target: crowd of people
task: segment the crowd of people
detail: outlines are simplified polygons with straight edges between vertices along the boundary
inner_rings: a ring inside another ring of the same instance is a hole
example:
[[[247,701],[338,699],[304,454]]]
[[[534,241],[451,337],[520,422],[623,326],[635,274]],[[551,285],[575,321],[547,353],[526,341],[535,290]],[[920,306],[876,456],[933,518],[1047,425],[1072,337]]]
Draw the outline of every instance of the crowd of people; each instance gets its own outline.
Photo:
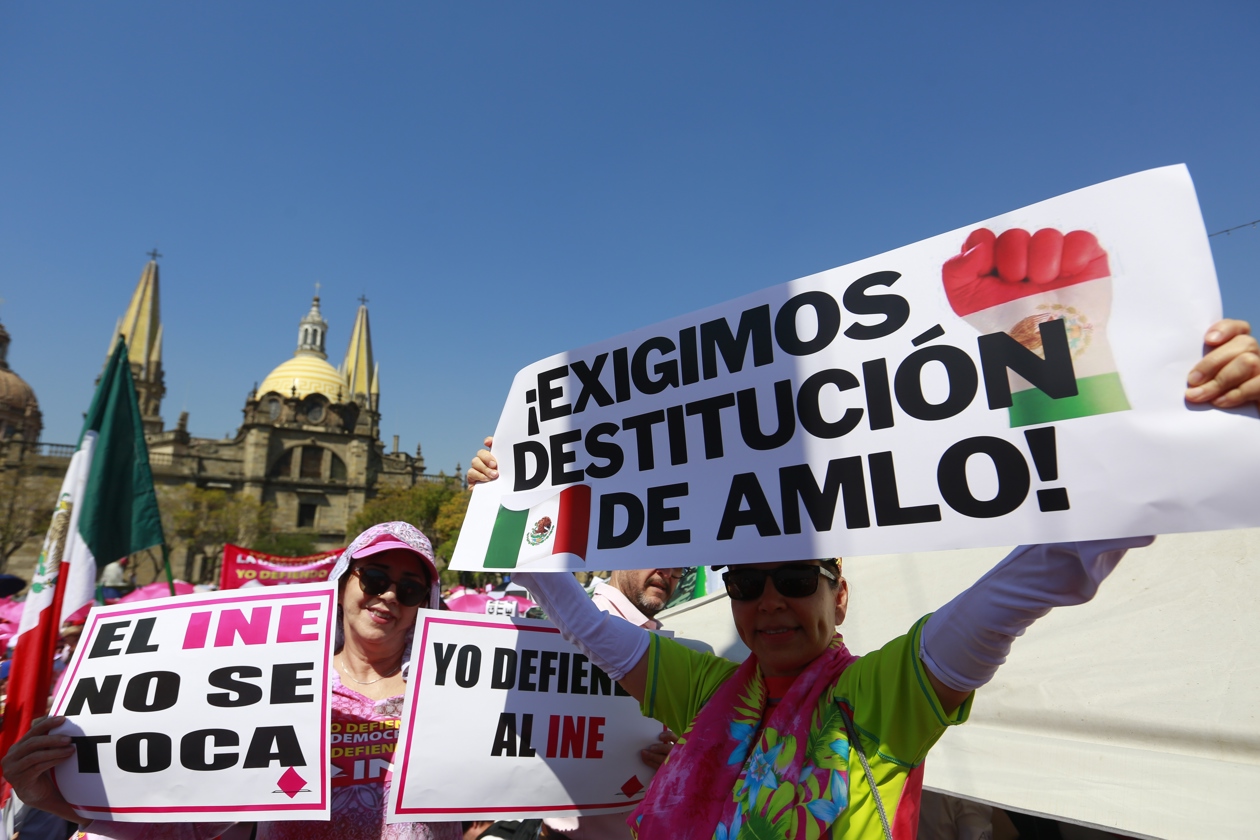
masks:
[[[520,573],[517,577],[563,634],[640,702],[642,712],[666,726],[656,744],[645,745],[641,759],[658,770],[644,797],[627,817],[468,825],[452,822],[385,823],[389,776],[356,780],[346,772],[334,779],[331,821],[242,824],[82,822],[52,782],[49,771],[76,750],[67,736],[52,733],[64,718],[39,721],[3,758],[4,777],[24,804],[78,826],[85,838],[441,838],[554,836],[668,838],[911,838],[916,832],[924,760],[945,729],[966,722],[978,689],[991,680],[1018,635],[1052,608],[1087,602],[1128,549],[1150,543],[1150,537],[1019,547],[963,593],[876,651],[853,654],[839,632],[850,602],[840,557],[732,566],[723,575],[735,627],[751,654],[742,664],[705,653],[653,632],[681,570],[620,571],[590,594],[568,573]],[[439,608],[439,578],[429,540],[407,523],[389,522],[366,529],[342,554],[331,576],[339,585],[336,651],[331,674],[334,724],[398,720],[408,675],[406,667],[418,610]],[[1260,400],[1260,351],[1245,322],[1225,320],[1213,326],[1206,336],[1207,353],[1188,375],[1187,402],[1231,408]],[[498,479],[497,462],[489,448],[478,453],[469,472],[470,484]],[[720,568],[720,557],[696,560]]]

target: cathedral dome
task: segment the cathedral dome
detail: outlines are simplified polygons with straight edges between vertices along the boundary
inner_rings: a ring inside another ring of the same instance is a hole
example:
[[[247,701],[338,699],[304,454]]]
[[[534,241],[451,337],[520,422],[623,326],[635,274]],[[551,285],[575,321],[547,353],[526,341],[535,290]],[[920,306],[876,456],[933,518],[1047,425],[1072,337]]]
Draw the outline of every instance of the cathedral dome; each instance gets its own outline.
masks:
[[[259,396],[273,391],[285,397],[291,396],[295,388],[298,399],[314,393],[321,393],[333,402],[344,399],[347,392],[345,380],[335,367],[325,360],[314,355],[299,355],[286,361],[273,370],[260,385],[257,392]]]
[[[30,385],[8,367],[7,356],[11,336],[0,323],[0,438],[8,438],[17,432],[21,431],[29,442],[38,440],[42,427],[42,419],[34,392]]]
[[[12,371],[6,368],[0,368],[0,409],[6,409],[20,415],[30,402],[33,408],[37,408],[38,404],[33,389],[22,378]]]

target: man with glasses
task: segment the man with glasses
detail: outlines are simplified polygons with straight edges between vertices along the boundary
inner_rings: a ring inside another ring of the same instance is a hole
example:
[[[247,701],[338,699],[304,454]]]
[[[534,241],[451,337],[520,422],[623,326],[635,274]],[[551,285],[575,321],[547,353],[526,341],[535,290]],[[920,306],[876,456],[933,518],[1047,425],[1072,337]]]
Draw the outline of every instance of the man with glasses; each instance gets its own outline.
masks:
[[[670,599],[682,575],[682,568],[655,568],[638,570],[619,570],[612,572],[608,582],[597,582],[592,592],[592,600],[602,611],[616,615],[636,625],[649,630],[661,629],[661,623],[655,619],[656,614],[663,610]]]

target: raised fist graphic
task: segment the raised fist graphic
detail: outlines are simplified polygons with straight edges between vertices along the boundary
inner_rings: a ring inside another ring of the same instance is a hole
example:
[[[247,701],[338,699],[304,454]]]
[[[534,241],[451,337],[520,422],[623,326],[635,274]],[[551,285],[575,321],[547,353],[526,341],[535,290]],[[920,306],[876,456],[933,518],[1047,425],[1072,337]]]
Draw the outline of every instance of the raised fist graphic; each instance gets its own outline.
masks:
[[[1010,409],[1011,426],[1022,426],[1130,409],[1106,335],[1111,299],[1111,280],[1108,256],[1093,234],[1079,229],[1065,234],[1047,227],[1032,234],[1016,227],[997,235],[983,227],[969,234],[959,254],[946,261],[942,269],[943,284],[952,309],[982,333],[1006,332],[1028,349],[1044,357],[1038,325],[1054,319],[1064,319],[1078,387],[1078,396],[1052,399],[1018,375],[1010,372],[1013,403]]]

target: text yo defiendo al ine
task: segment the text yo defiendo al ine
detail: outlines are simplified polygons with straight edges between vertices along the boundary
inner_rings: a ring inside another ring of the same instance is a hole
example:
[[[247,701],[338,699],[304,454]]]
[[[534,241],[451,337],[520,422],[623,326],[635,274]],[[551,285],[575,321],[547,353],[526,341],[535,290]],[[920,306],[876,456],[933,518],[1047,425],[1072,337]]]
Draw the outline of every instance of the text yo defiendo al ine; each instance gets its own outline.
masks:
[[[858,342],[888,337],[908,323],[911,303],[890,290],[901,274],[880,270],[851,282],[838,300],[824,290],[807,290],[790,297],[774,312],[768,302],[742,311],[734,328],[727,318],[718,318],[624,347],[538,372],[525,396],[528,438],[513,444],[514,492],[615,477],[631,461],[640,473],[656,469],[659,454],[673,467],[688,463],[698,443],[706,461],[725,457],[728,439],[722,420],[734,413],[741,442],[754,452],[780,449],[800,433],[827,440],[843,437],[865,423],[871,431],[894,427],[899,411],[912,420],[931,422],[953,418],[973,404],[982,384],[990,411],[1012,406],[1011,371],[1055,400],[1078,395],[1068,334],[1061,318],[1040,323],[1041,355],[1002,331],[977,336],[979,365],[960,346],[934,342],[946,334],[939,324],[909,339],[914,349],[894,367],[886,358],[868,359],[853,367],[862,375],[838,366],[817,371],[799,383],[783,378],[767,389],[750,387],[575,428],[543,435],[543,425],[566,417],[565,425],[594,405],[601,409],[743,371],[750,357],[752,368],[773,364],[777,353],[801,358],[827,350],[840,336]],[[784,465],[777,472],[781,517],[775,515],[761,477],[754,473],[733,474],[715,538],[731,540],[740,526],[754,526],[762,537],[803,532],[803,510],[815,532],[831,531],[841,497],[845,528],[867,528],[873,524],[883,527],[942,520],[940,504],[901,505],[891,450],[830,460],[818,473],[811,464]],[[942,500],[953,510],[967,517],[990,518],[1010,514],[1024,503],[1031,486],[1030,464],[1020,448],[1002,437],[979,436],[962,439],[945,450],[938,463],[937,481]],[[683,517],[675,500],[689,495],[687,481],[647,488],[645,500],[628,491],[601,494],[597,508],[597,545],[600,550],[626,548],[645,538],[647,546],[690,543],[690,529],[669,526]],[[1057,473],[1053,426],[1024,432],[1038,476],[1053,481]],[[975,455],[991,459],[999,486],[993,498],[977,499],[967,481],[967,461]],[[935,362],[944,370],[948,386],[945,398],[931,402],[923,388],[923,371]],[[824,417],[823,399],[829,388],[858,395],[836,421]],[[1045,513],[1069,508],[1065,488],[1038,491],[1038,505]],[[758,403],[773,401],[774,430],[763,430]],[[853,322],[842,331],[842,306],[851,315],[876,316],[875,323]],[[800,314],[813,313],[814,335],[800,336]],[[699,417],[699,434],[687,430],[689,417]],[[865,475],[869,470],[871,490],[868,502]]]

